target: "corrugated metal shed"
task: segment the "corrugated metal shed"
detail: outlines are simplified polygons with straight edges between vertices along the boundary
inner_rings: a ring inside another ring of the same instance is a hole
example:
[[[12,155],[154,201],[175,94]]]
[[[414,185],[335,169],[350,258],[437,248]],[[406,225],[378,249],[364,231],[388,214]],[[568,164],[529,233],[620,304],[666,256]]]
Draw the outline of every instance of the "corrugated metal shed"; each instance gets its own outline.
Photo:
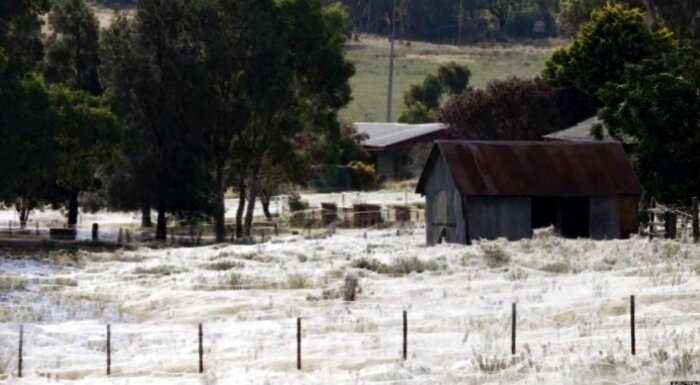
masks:
[[[368,137],[361,145],[372,150],[379,150],[414,139],[447,130],[447,126],[441,123],[419,124],[379,123],[366,123],[362,122],[353,124],[357,132]]]
[[[593,142],[608,141],[617,142],[614,138],[610,136],[608,130],[604,128],[604,123],[596,117],[592,117],[574,126],[567,129],[543,136],[544,140],[569,141],[576,141]],[[592,129],[599,124],[603,125],[603,136],[602,140],[595,137],[592,133]]]
[[[439,156],[445,158],[455,183],[463,196],[555,196],[584,197],[620,195],[641,195],[641,188],[621,144],[612,142],[494,142],[464,141],[437,141],[435,146],[417,186],[417,192],[424,194],[426,180],[431,169],[431,163]]]

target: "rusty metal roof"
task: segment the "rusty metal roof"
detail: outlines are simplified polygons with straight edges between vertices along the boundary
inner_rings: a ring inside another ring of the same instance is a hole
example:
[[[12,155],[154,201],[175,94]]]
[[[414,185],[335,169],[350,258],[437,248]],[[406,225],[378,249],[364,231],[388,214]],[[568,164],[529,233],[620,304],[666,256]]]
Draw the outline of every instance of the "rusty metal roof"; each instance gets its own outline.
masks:
[[[586,196],[641,195],[641,188],[621,144],[609,142],[500,142],[466,141],[437,141],[417,186],[417,192],[424,194],[427,178],[437,157],[441,156],[446,162],[457,187],[463,196]]]

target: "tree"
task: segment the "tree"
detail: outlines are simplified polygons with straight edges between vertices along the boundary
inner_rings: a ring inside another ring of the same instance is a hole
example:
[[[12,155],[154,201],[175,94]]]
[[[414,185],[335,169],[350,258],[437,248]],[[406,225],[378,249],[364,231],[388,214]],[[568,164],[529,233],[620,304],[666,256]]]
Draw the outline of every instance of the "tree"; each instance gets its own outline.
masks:
[[[99,62],[99,23],[92,8],[86,4],[84,0],[57,0],[53,7],[48,18],[52,33],[47,42],[48,52],[45,72],[47,80],[52,83],[65,83],[69,86],[89,92],[95,95],[100,94],[102,90],[99,80],[98,72]]]
[[[641,11],[610,4],[593,12],[591,21],[584,25],[570,46],[557,50],[546,64],[543,77],[553,85],[559,87],[575,87],[594,99],[599,89],[608,82],[619,82],[623,76],[625,65],[637,63],[656,55],[668,52],[674,48],[674,41],[671,32],[664,28],[654,31],[649,28]]]
[[[614,3],[628,6],[631,8],[638,8],[643,7],[642,0],[568,0],[563,3],[559,18],[563,32],[570,36],[574,36],[580,29],[583,25],[590,21],[592,13],[596,10],[601,8],[609,3]]]
[[[438,67],[437,75],[431,74],[427,75],[422,84],[411,86],[404,96],[404,100],[405,108],[398,120],[402,123],[408,123],[413,124],[434,122],[437,120],[438,110],[445,94],[452,96],[459,95],[470,90],[469,83],[471,73],[468,67],[452,62]]]
[[[239,137],[239,147],[243,152],[238,156],[247,161],[244,167],[246,177],[247,207],[245,215],[244,235],[250,236],[254,207],[260,191],[259,177],[265,162],[279,148],[292,144],[299,134],[305,132],[339,132],[340,126],[337,116],[338,111],[350,101],[349,79],[354,73],[354,66],[346,60],[344,50],[346,38],[347,15],[339,4],[323,7],[321,0],[286,0],[276,3],[276,11],[269,14],[273,19],[263,24],[280,28],[279,33],[271,32],[271,39],[258,39],[255,44],[263,44],[268,53],[252,59],[251,66],[256,67],[252,108],[249,122]]]
[[[693,43],[696,48],[700,47],[700,3],[695,0],[676,0],[672,1],[658,0],[640,0],[646,7],[649,13],[656,22],[664,25],[675,32],[680,38],[687,39]]]
[[[15,98],[12,108],[4,110],[2,117],[3,124],[10,128],[5,134],[1,142],[0,161],[4,166],[0,168],[0,178],[5,182],[0,190],[0,200],[16,207],[22,229],[26,226],[31,211],[51,199],[48,195],[55,181],[55,145],[54,141],[55,131],[52,123],[51,110],[48,91],[39,75],[33,74],[24,77],[19,83],[13,93]]]
[[[44,53],[41,38],[42,21],[40,17],[49,7],[48,0],[37,0],[33,1],[5,1],[0,3],[0,112],[0,161],[4,166],[0,168],[0,202],[15,206],[19,213],[21,224],[25,225],[31,210],[44,198],[42,185],[49,179],[49,160],[52,153],[50,144],[51,130],[48,117],[49,111],[48,97],[42,79],[32,72],[37,70]]]
[[[694,50],[683,48],[627,67],[622,82],[606,85],[600,93],[605,106],[600,113],[612,135],[623,141],[632,155],[644,189],[651,197],[670,202],[685,202],[700,189],[700,180],[697,171],[700,166],[700,153],[696,150],[700,144],[700,72],[700,54]]]
[[[201,122],[208,103],[204,89],[204,80],[201,62],[201,48],[195,43],[192,26],[195,10],[193,2],[182,0],[141,0],[137,4],[133,33],[126,34],[134,40],[126,48],[131,49],[131,54],[124,56],[123,60],[111,60],[104,70],[105,76],[110,78],[108,91],[122,99],[128,108],[125,114],[141,142],[128,150],[126,154],[135,154],[144,146],[152,177],[152,185],[143,185],[152,191],[146,197],[152,197],[157,214],[156,239],[165,240],[167,236],[167,213],[178,213],[182,216],[195,217],[194,213],[207,213],[210,209],[210,197],[202,186],[205,182],[207,173],[205,148],[201,139]],[[133,163],[136,172],[140,170],[141,161],[137,160]]]
[[[134,20],[129,18],[127,13],[119,12],[109,27],[102,32],[100,46],[101,65],[99,69],[100,79],[109,97],[112,109],[118,118],[121,133],[115,156],[107,165],[107,172],[103,174],[102,182],[109,206],[114,209],[123,210],[140,210],[142,215],[142,227],[152,227],[151,210],[155,201],[154,193],[155,189],[156,173],[153,167],[156,161],[156,154],[142,115],[136,107],[138,99],[133,91],[137,88],[139,76],[133,75],[142,73],[142,64],[146,62],[139,57],[136,36],[136,25]]]
[[[77,226],[78,212],[78,195],[83,191],[97,188],[98,173],[104,163],[108,160],[116,142],[117,127],[116,120],[109,107],[102,97],[94,96],[85,91],[72,89],[58,84],[50,89],[50,99],[52,114],[51,119],[55,126],[56,166],[56,182],[58,189],[68,197],[68,226]]]
[[[503,81],[493,81],[484,89],[478,89],[452,99],[440,110],[440,121],[450,126],[450,134],[453,138],[472,140],[540,140],[543,135],[562,129],[568,124],[565,115],[576,114],[576,111],[563,111],[560,106],[565,104],[566,98],[565,91],[554,88],[541,79],[526,79],[513,78]]]

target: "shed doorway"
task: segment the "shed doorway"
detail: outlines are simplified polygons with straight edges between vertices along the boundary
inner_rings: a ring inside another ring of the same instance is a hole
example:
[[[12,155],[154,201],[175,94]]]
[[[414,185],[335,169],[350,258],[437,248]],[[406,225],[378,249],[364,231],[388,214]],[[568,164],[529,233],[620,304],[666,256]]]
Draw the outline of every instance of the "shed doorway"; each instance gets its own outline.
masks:
[[[539,229],[553,226],[556,232],[566,238],[586,238],[590,237],[590,198],[568,197],[531,197],[531,213],[532,229]]]

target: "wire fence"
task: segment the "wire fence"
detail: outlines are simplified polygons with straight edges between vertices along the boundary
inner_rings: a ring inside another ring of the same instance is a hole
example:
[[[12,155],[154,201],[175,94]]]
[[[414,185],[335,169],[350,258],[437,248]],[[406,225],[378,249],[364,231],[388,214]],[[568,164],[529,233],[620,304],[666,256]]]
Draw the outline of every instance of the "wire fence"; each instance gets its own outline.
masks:
[[[644,293],[626,297],[591,298],[590,302],[578,308],[561,313],[553,305],[523,302],[503,303],[461,311],[433,308],[428,311],[412,310],[410,306],[400,308],[382,302],[326,303],[297,316],[276,319],[188,324],[97,324],[92,322],[60,324],[25,324],[15,326],[16,366],[11,376],[32,376],[69,379],[89,375],[182,375],[204,373],[212,366],[272,367],[282,371],[323,369],[325,363],[336,370],[339,366],[328,361],[339,360],[344,362],[340,367],[366,364],[369,356],[373,362],[395,362],[424,358],[454,358],[454,354],[476,357],[485,356],[514,361],[535,349],[544,350],[544,354],[564,353],[571,349],[608,351],[612,349],[634,356],[642,352],[652,355],[666,336],[659,328],[670,329],[689,350],[696,348],[698,341],[693,339],[684,340],[683,327],[694,328],[700,320],[700,313],[658,313],[652,309],[654,303],[683,296],[700,299],[700,291],[679,289]],[[618,304],[612,315],[603,318],[589,309],[611,302]],[[375,314],[356,317],[348,310],[357,305]],[[5,330],[0,335],[7,344],[11,333]],[[476,339],[469,350],[466,342]]]

